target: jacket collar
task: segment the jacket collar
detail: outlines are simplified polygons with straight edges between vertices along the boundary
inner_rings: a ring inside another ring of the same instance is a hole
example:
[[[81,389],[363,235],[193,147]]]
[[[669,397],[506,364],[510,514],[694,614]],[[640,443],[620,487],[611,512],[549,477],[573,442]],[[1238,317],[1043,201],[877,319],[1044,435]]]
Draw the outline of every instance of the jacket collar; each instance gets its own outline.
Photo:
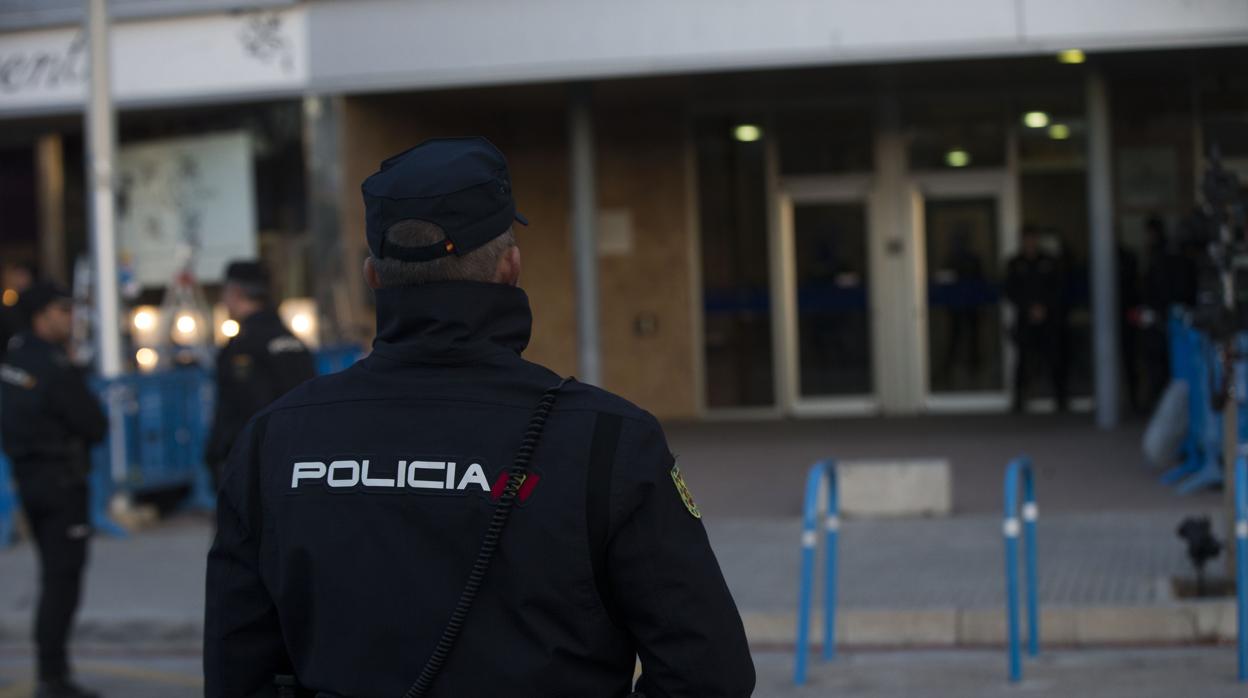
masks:
[[[245,317],[240,323],[240,327],[245,331],[249,329],[254,329],[267,326],[282,324],[281,318],[275,309],[271,307],[265,307]]]
[[[406,363],[468,364],[496,354],[521,354],[530,340],[532,318],[527,295],[519,288],[501,284],[474,282],[439,282],[414,286],[380,289],[375,292],[377,309],[377,335],[373,344],[375,354]]]

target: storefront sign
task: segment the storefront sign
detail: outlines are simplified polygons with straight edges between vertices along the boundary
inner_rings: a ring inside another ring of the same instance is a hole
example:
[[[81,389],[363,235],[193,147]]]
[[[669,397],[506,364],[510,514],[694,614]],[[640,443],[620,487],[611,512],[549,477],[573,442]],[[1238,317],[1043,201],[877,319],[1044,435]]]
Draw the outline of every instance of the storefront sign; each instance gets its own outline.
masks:
[[[262,11],[116,23],[111,32],[114,97],[122,106],[129,102],[176,103],[181,100],[265,92],[300,92],[307,82],[306,17],[302,7],[278,11]],[[89,75],[88,47],[81,27],[0,34],[0,112],[53,110],[78,107],[85,100]]]
[[[119,149],[117,209],[119,257],[131,264],[138,283],[145,287],[165,286],[180,271],[190,253],[194,253],[194,273],[198,281],[209,283],[220,282],[225,265],[232,259],[256,257],[256,218],[251,141],[245,132],[226,133],[125,145]]]

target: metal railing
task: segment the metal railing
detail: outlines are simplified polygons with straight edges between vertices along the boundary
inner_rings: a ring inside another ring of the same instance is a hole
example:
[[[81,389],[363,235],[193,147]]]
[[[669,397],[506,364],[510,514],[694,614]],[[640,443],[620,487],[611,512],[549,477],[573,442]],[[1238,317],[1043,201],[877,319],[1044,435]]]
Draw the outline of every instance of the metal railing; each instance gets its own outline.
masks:
[[[1237,620],[1238,679],[1241,682],[1248,682],[1248,446],[1241,446],[1240,454],[1235,463],[1235,529]]]
[[[827,503],[823,527],[825,532],[824,607],[824,643],[822,656],[825,661],[835,658],[835,628],[837,593],[837,555],[839,523],[839,503],[835,460],[825,459],[814,464],[808,473],[803,508],[803,528],[801,536],[801,560],[794,684],[801,685],[805,684],[809,643],[810,620],[815,572],[815,562],[819,523],[819,493],[826,482]]]
[[[1028,641],[1028,656],[1037,656],[1039,649],[1039,624],[1037,583],[1036,528],[1038,509],[1036,504],[1033,472],[1030,458],[1021,455],[1007,465],[1004,484],[1004,523],[1006,603],[1009,681],[1018,683],[1022,677],[1019,618],[1018,541],[1020,529],[1023,537]],[[1023,500],[1021,508],[1018,500],[1021,477]]]
[[[107,535],[124,536],[126,531],[109,518],[108,511],[114,493],[130,494],[175,487],[189,487],[190,493],[185,506],[196,509],[210,509],[216,505],[211,474],[203,461],[204,447],[209,434],[215,397],[212,374],[194,367],[152,374],[130,374],[108,381],[96,380],[93,387],[108,409],[110,424],[109,438],[92,449],[92,470],[90,476],[90,510],[93,527]],[[8,463],[0,456],[0,548],[11,542],[18,497],[12,489]],[[315,356],[318,374],[332,373],[347,368],[364,353],[353,345],[322,349]]]

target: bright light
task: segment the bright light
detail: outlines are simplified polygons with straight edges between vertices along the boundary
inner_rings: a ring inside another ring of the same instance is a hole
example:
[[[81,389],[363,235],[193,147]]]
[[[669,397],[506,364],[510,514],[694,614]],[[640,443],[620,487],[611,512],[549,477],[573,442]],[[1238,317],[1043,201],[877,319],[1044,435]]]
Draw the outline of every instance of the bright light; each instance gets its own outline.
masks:
[[[159,360],[159,356],[157,352],[150,348],[144,347],[137,350],[135,357],[137,363],[141,369],[149,370],[155,367]]]
[[[148,310],[138,310],[133,317],[133,324],[136,329],[142,331],[147,331],[153,329],[156,323],[155,314]]]
[[[178,316],[175,323],[175,327],[178,333],[185,335],[190,335],[195,332],[197,324],[195,320],[191,315],[185,314]]]
[[[1051,125],[1048,130],[1048,134],[1051,139],[1060,140],[1064,140],[1070,138],[1070,128],[1066,124],[1056,123]]]
[[[1032,111],[1026,113],[1023,118],[1023,122],[1027,127],[1036,129],[1043,128],[1049,125],[1050,121],[1049,115],[1042,111]]]
[[[1086,58],[1084,52],[1079,49],[1068,49],[1060,51],[1057,55],[1057,59],[1060,63],[1067,64],[1080,64],[1085,62]]]
[[[735,127],[733,133],[735,140],[742,142],[754,142],[759,140],[762,136],[762,129],[756,125],[750,124],[743,124]]]
[[[951,167],[964,167],[969,165],[971,158],[967,151],[960,149],[955,149],[946,153],[945,160],[946,164]]]
[[[238,335],[240,330],[240,326],[238,322],[232,319],[228,319],[220,324],[221,334],[228,338],[232,338]]]
[[[17,291],[13,289],[4,289],[2,296],[2,304],[7,307],[12,307],[16,305],[20,296]]]
[[[291,327],[294,333],[301,334],[308,332],[311,328],[311,317],[303,312],[292,317],[291,322]]]

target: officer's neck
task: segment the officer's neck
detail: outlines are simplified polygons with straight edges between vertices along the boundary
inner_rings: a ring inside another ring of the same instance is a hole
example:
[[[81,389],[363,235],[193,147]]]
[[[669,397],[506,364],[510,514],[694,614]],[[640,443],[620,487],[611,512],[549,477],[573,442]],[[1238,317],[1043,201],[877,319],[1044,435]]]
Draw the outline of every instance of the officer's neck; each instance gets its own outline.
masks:
[[[55,330],[46,326],[43,323],[33,322],[30,328],[30,334],[38,340],[46,344],[59,348],[64,349],[68,342],[69,338],[64,336]]]
[[[378,330],[373,349],[380,355],[404,361],[447,363],[471,363],[496,354],[519,354],[528,345],[532,321],[527,295],[519,288],[502,284],[475,282],[440,282],[376,290]]]

